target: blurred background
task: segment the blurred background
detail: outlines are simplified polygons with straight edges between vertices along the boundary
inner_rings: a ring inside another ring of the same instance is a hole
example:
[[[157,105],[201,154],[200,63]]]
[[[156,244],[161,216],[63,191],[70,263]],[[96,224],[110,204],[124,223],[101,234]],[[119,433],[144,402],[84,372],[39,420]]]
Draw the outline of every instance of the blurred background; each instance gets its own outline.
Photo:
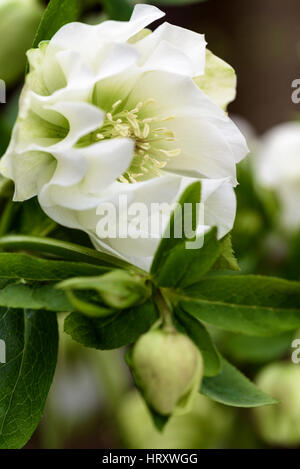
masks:
[[[166,12],[168,22],[205,34],[209,49],[234,67],[238,78],[237,98],[229,107],[229,113],[246,136],[251,153],[238,167],[240,185],[237,189],[238,208],[236,221],[232,236],[234,249],[243,273],[273,275],[300,281],[300,102],[292,101],[292,82],[300,77],[300,0],[152,0]],[[199,395],[195,408],[190,414],[172,418],[162,435],[156,431],[145,406],[133,386],[124,362],[123,351],[99,352],[82,348],[62,333],[58,368],[42,422],[26,447],[34,448],[255,448],[300,447],[300,366],[291,362],[292,340],[300,336],[300,331],[266,339],[247,337],[211,330],[220,350],[263,389],[282,401],[278,406],[254,410],[225,407]],[[0,155],[6,150],[17,111],[18,99],[25,75],[25,51],[30,48],[46,2],[35,0],[0,0],[0,77],[7,85],[7,102],[0,104]],[[18,232],[46,235],[58,229],[41,214],[35,201],[24,204],[25,208],[9,204],[9,192],[1,191],[1,203],[0,236],[8,231],[14,217],[18,216]],[[114,9],[111,0],[88,0],[83,2],[82,21],[96,23],[108,17],[124,20],[128,19],[134,2],[129,0],[117,0],[118,8]],[[30,232],[32,217],[40,221],[38,234]],[[73,236],[64,229],[63,236]]]

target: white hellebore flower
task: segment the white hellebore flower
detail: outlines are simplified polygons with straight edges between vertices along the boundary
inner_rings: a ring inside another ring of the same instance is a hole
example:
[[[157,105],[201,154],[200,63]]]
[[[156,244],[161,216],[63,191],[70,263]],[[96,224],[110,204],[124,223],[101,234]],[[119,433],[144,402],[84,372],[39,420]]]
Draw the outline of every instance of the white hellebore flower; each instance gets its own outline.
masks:
[[[261,185],[274,191],[278,198],[280,206],[280,221],[283,227],[289,231],[300,230],[300,131],[300,122],[289,122],[277,126],[267,132],[262,139],[259,151],[254,161],[256,165],[258,180]]]
[[[37,195],[41,206],[48,216],[64,226],[82,229],[90,235],[96,247],[142,267],[148,269],[159,241],[160,232],[150,238],[102,238],[100,230],[103,203],[114,202],[118,211],[118,196],[127,196],[129,203],[141,202],[149,206],[153,203],[174,203],[187,185],[196,180],[202,180],[202,201],[205,205],[205,226],[218,226],[220,238],[232,228],[235,215],[235,199],[233,186],[236,182],[236,165],[247,153],[246,141],[223,109],[235,96],[235,75],[232,68],[206,50],[206,43],[202,35],[165,23],[151,33],[143,28],[165,15],[158,8],[148,5],[137,5],[129,22],[106,21],[95,26],[72,22],[61,28],[49,42],[42,42],[39,47],[28,52],[30,68],[20,102],[20,110],[10,145],[1,162],[1,173],[15,182],[15,201],[22,201]]]

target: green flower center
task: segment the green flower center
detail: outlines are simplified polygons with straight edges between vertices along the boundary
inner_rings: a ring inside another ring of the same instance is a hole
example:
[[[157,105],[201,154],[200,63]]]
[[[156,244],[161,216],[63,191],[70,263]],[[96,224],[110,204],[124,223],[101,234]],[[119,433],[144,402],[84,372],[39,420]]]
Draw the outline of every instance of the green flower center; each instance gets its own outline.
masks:
[[[120,100],[114,103],[109,113],[107,112],[105,120],[101,128],[94,132],[91,139],[93,143],[98,141],[116,138],[131,138],[135,140],[135,150],[133,159],[131,165],[128,169],[119,179],[120,182],[129,183],[133,183],[161,176],[161,171],[172,157],[178,156],[182,151],[178,148],[174,148],[174,143],[176,139],[173,131],[164,126],[164,122],[174,119],[174,115],[163,118],[153,117],[144,117],[147,112],[147,106],[154,103],[154,100],[149,100],[138,103],[134,109],[128,110],[122,109],[122,101]]]

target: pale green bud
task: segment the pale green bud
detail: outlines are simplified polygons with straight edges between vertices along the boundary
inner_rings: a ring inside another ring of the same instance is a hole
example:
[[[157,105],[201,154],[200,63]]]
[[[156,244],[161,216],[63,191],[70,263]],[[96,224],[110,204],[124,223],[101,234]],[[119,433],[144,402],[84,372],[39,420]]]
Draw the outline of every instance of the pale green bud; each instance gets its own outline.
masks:
[[[137,384],[142,391],[145,398],[152,408],[161,415],[167,415],[185,410],[189,407],[200,387],[203,374],[203,363],[201,354],[199,350],[189,338],[185,335],[175,331],[153,330],[140,337],[133,349],[131,357],[131,364],[134,376]]]
[[[57,286],[65,290],[72,304],[80,311],[91,316],[105,316],[111,314],[116,310],[125,309],[143,303],[151,295],[151,290],[147,283],[146,279],[138,275],[122,270],[117,269],[97,277],[72,278],[62,282]],[[95,291],[98,295],[99,300],[94,303],[84,300],[76,295],[76,291]]]
[[[268,443],[272,445],[283,446],[295,446],[300,444],[300,366],[290,363],[277,363],[265,367],[259,374],[256,381],[258,387],[278,400],[278,404],[253,409],[259,433],[262,438]]]
[[[25,53],[32,45],[36,31],[40,21],[43,9],[37,0],[1,0],[0,5],[0,79],[4,80],[8,87],[13,84],[23,75],[25,69],[26,59]]]

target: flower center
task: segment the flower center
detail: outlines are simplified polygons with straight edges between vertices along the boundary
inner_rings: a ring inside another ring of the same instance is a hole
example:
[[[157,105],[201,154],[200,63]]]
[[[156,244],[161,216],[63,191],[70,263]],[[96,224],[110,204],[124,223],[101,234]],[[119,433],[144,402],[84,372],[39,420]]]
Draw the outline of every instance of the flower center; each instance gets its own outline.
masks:
[[[182,151],[178,148],[174,148],[174,143],[176,139],[173,131],[164,126],[164,122],[174,119],[174,115],[163,118],[153,117],[149,117],[143,118],[139,116],[142,110],[144,116],[146,109],[149,104],[154,103],[154,99],[138,103],[134,109],[128,110],[119,110],[123,101],[120,100],[113,104],[111,111],[106,114],[106,118],[101,128],[93,134],[96,141],[114,138],[131,138],[135,140],[135,153],[130,167],[119,179],[120,182],[129,183],[133,183],[156,177],[161,175],[161,171],[172,157],[178,156]]]

